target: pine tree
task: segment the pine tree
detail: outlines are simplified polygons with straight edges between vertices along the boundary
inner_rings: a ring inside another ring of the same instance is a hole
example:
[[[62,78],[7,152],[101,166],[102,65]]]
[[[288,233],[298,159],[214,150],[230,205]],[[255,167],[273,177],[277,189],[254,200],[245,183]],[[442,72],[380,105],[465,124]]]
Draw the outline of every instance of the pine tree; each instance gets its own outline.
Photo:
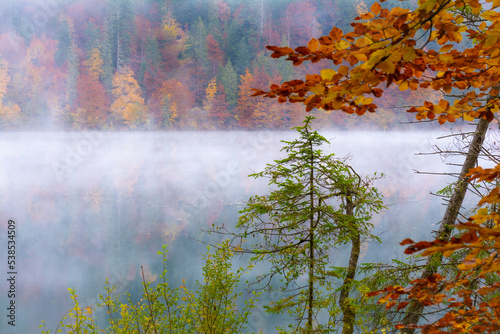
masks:
[[[123,66],[127,66],[131,53],[131,42],[134,31],[134,15],[130,1],[131,0],[111,0],[109,3],[108,9],[110,42],[111,42],[112,66],[116,71],[120,70]]]
[[[79,63],[77,53],[77,49],[76,45],[73,40],[73,42],[70,47],[67,57],[68,62],[67,71],[67,104],[71,106],[74,102],[76,98],[77,92],[77,82],[79,74]]]
[[[209,21],[207,30],[207,34],[212,34],[214,38],[219,45],[223,45],[222,30],[222,26],[218,16],[217,13],[213,7],[212,7],[209,13],[208,17]]]
[[[255,178],[267,178],[272,189],[267,195],[251,197],[242,211],[233,240],[239,250],[253,254],[252,262],[270,262],[271,268],[257,278],[273,290],[271,279],[276,276],[282,278],[283,286],[274,289],[284,292],[281,299],[271,303],[266,309],[271,313],[288,313],[295,316],[297,322],[289,326],[293,333],[321,333],[331,331],[335,326],[336,306],[329,293],[323,292],[333,289],[330,257],[335,245],[352,244],[351,255],[346,270],[336,270],[334,276],[343,280],[339,301],[343,317],[344,328],[352,327],[357,312],[348,295],[353,288],[362,238],[376,238],[369,232],[373,226],[370,222],[371,215],[383,208],[381,196],[372,185],[373,178],[363,179],[343,160],[335,159],[333,154],[324,155],[319,146],[329,142],[310,127],[313,117],[307,116],[302,127],[295,128],[301,137],[292,141],[282,141],[286,144],[281,150],[287,153],[286,157],[266,166],[264,171],[249,175]],[[322,310],[333,318],[323,323],[314,323]],[[282,328],[280,332],[289,332]]]
[[[234,64],[235,70],[237,74],[242,75],[245,71],[246,68],[250,67],[250,62],[251,64],[253,54],[247,42],[246,38],[242,37],[237,44],[237,50],[235,59]]]
[[[230,109],[234,109],[236,107],[238,94],[238,77],[232,65],[231,60],[228,60],[226,64],[223,68],[220,75],[220,81],[225,88],[227,99],[228,104]]]
[[[238,67],[236,66],[237,60],[237,55],[239,47],[239,43],[243,37],[243,33],[239,24],[236,19],[233,19],[230,24],[225,26],[226,41],[224,51],[227,57],[232,60],[232,62],[235,66],[236,71],[238,72]],[[241,75],[243,73],[237,73]]]
[[[106,19],[104,25],[104,29],[102,41],[100,49],[103,61],[103,72],[102,79],[104,86],[108,92],[111,92],[113,84],[113,76],[114,72],[113,63],[113,50],[112,45],[111,26],[108,19]]]
[[[72,47],[73,41],[72,32],[73,26],[71,21],[67,16],[60,15],[58,19],[58,39],[57,50],[55,56],[55,63],[59,66],[63,65],[68,59],[68,55]]]
[[[87,52],[91,52],[92,50],[97,48],[98,50],[101,46],[101,32],[99,27],[95,25],[91,20],[87,25],[86,29],[85,30],[85,35],[86,39],[85,46]]]
[[[199,18],[192,30],[189,40],[189,46],[188,53],[194,58],[197,63],[201,64],[205,72],[205,73],[209,73],[211,68],[210,64],[208,60],[207,39],[207,30],[201,18]]]

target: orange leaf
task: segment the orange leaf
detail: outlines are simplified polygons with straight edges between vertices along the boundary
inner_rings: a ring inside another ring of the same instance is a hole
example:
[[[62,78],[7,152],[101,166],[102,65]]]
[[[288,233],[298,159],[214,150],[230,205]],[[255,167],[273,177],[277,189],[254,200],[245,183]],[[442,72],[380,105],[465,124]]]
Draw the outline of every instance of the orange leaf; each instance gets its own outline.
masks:
[[[314,52],[318,50],[319,46],[319,41],[316,39],[314,38],[309,41],[307,46],[310,51]]]
[[[401,246],[408,245],[406,244],[411,244],[415,243],[412,239],[408,238],[406,239],[405,239],[401,242],[400,243]]]
[[[470,243],[475,241],[478,240],[478,237],[475,232],[469,232],[465,234],[460,238],[460,240],[461,242]]]
[[[453,45],[451,44],[447,44],[443,46],[442,46],[439,51],[440,52],[442,53],[447,52],[453,48]]]
[[[381,5],[377,2],[375,2],[371,7],[370,9],[373,14],[378,15],[380,13],[381,9]]]
[[[348,76],[347,75],[349,72],[349,68],[346,66],[343,65],[339,67],[338,72],[340,74],[344,76]]]
[[[387,310],[389,309],[397,303],[396,301],[389,301],[391,302],[387,302],[386,306],[386,310]]]
[[[302,55],[306,55],[311,54],[311,51],[308,47],[300,46],[295,49],[296,52],[302,54]]]
[[[439,102],[439,106],[444,110],[448,110],[449,106],[449,102],[445,100],[440,100]]]
[[[331,38],[336,42],[340,41],[340,40],[343,35],[343,34],[342,30],[336,27],[335,27],[330,31],[329,36]]]
[[[397,293],[393,293],[389,295],[389,298],[394,300],[400,297],[401,296]]]
[[[397,306],[397,310],[400,310],[406,307],[409,303],[408,301],[406,301],[399,303],[399,305]],[[397,326],[401,326],[402,325],[398,325],[397,324],[396,328],[404,328],[402,327],[397,327]]]
[[[330,37],[326,36],[323,36],[319,38],[319,43],[322,45],[330,45],[334,43],[332,39]]]

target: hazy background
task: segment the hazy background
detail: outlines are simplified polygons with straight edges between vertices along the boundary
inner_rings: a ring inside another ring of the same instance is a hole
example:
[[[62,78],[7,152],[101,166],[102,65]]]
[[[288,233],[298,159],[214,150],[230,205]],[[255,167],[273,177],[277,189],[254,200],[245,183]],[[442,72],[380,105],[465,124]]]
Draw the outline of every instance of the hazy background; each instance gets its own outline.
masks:
[[[39,333],[38,324],[45,319],[50,329],[55,329],[57,322],[71,306],[67,288],[76,288],[82,304],[95,304],[97,292],[101,292],[106,278],[118,286],[118,292],[130,291],[133,297],[140,295],[140,265],[144,266],[147,277],[154,279],[160,272],[161,259],[156,253],[164,243],[169,245],[169,276],[174,287],[185,277],[191,285],[201,275],[202,259],[207,246],[194,240],[215,241],[199,231],[215,223],[230,226],[237,221],[237,212],[249,196],[266,192],[266,181],[246,177],[249,173],[262,170],[266,164],[282,156],[280,140],[296,138],[295,131],[270,132],[257,131],[253,132],[171,132],[167,133],[141,132],[126,133],[118,132],[13,132],[0,134],[0,233],[3,245],[6,238],[7,219],[14,219],[17,224],[17,326],[13,331],[2,316],[0,328],[2,333]],[[320,131],[332,144],[324,149],[326,153],[335,152],[338,157],[351,155],[351,165],[361,174],[383,173],[388,176],[375,184],[384,195],[388,211],[374,218],[377,233],[385,243],[364,245],[361,261],[389,261],[393,258],[404,259],[403,250],[398,244],[403,238],[431,239],[432,225],[440,221],[444,208],[438,198],[428,194],[443,188],[451,178],[417,174],[413,170],[440,172],[454,170],[445,166],[438,156],[414,156],[415,153],[432,151],[430,144],[439,136],[448,132],[366,132]],[[266,326],[264,314],[260,310],[250,322],[251,331]],[[2,278],[1,300],[5,300],[6,283]],[[436,141],[442,148],[451,140]],[[342,248],[337,258],[342,259]]]
[[[286,130],[301,123],[305,114],[301,104],[279,104],[273,99],[251,98],[251,88],[261,88],[332,67],[329,61],[294,67],[288,61],[271,59],[265,45],[300,46],[311,38],[328,34],[334,24],[347,32],[354,17],[367,10],[376,0],[213,0],[0,0],[0,131],[0,144],[0,309],[0,333],[38,334],[40,321],[45,319],[51,331],[72,305],[66,288],[76,288],[82,305],[94,305],[107,277],[120,293],[130,291],[134,299],[142,293],[139,274],[141,264],[150,280],[160,273],[161,258],[156,254],[163,244],[169,244],[169,277],[174,288],[185,278],[191,286],[200,275],[206,245],[200,242],[216,242],[200,231],[214,224],[234,224],[245,201],[252,195],[266,192],[266,181],[247,178],[247,174],[261,170],[280,156],[281,140],[295,138],[295,131],[242,131],[260,129]],[[384,173],[388,176],[375,185],[383,192],[388,210],[374,219],[375,231],[384,240],[382,245],[364,244],[361,261],[404,260],[403,249],[398,244],[403,238],[429,239],[444,210],[440,199],[428,194],[442,189],[452,178],[413,173],[414,169],[433,172],[455,171],[437,156],[415,156],[415,152],[432,152],[431,144],[438,136],[450,134],[436,124],[402,125],[415,117],[395,107],[439,100],[439,92],[401,90],[390,86],[376,103],[380,106],[376,113],[360,117],[339,112],[312,111],[318,118],[316,126],[341,129],[320,131],[333,144],[323,149],[341,157],[350,154],[352,167],[360,174]],[[16,221],[17,304],[15,329],[7,325],[6,243],[8,218]],[[248,329],[272,334],[274,325],[261,310],[252,314]],[[137,119],[127,119],[123,99],[140,108]],[[383,6],[416,6],[416,0],[402,2],[389,0]],[[336,265],[341,265],[347,250],[338,249]],[[450,138],[438,142],[444,149]],[[465,207],[472,207],[476,200],[471,198]],[[277,296],[263,296],[262,303]]]

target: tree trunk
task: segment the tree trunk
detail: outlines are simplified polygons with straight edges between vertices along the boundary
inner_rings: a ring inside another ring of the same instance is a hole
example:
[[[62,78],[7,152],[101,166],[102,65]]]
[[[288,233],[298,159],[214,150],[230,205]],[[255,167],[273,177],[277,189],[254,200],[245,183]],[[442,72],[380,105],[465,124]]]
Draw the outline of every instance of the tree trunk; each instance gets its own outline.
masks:
[[[310,148],[311,152],[310,167],[310,211],[309,244],[309,274],[308,281],[309,279],[308,298],[308,309],[307,332],[312,334],[313,326],[313,312],[314,290],[314,263],[315,259],[314,248],[315,247],[314,242],[314,182],[314,152],[312,143],[309,143]]]
[[[355,233],[351,238],[352,246],[346,277],[345,277],[341,288],[341,292],[339,298],[339,303],[343,316],[342,322],[343,324],[342,334],[352,334],[354,330],[354,326],[356,314],[351,304],[348,300],[353,281],[355,276],[360,252],[361,241],[359,232],[357,229]],[[351,200],[347,197],[346,204],[346,213],[349,217],[353,217],[353,212],[354,206]]]
[[[262,36],[264,32],[264,0],[261,0],[260,7],[260,36]]]
[[[453,227],[457,218],[467,190],[469,178],[465,176],[471,168],[475,167],[489,124],[488,120],[480,119],[478,124],[472,141],[470,145],[455,189],[451,197],[435,238],[445,241],[449,241]],[[421,303],[417,302],[411,303],[403,320],[403,324],[407,326],[411,324],[417,324],[423,313],[424,307]],[[443,257],[441,253],[437,253],[427,258],[426,264],[420,276],[421,279],[424,279],[436,272],[438,267],[442,264]],[[405,328],[401,332],[405,334],[413,334],[416,329]]]
[[[121,48],[120,31],[121,27],[120,16],[120,7],[117,11],[116,16],[117,14],[117,37],[116,44],[117,48],[116,55],[116,69],[119,73],[121,69]]]

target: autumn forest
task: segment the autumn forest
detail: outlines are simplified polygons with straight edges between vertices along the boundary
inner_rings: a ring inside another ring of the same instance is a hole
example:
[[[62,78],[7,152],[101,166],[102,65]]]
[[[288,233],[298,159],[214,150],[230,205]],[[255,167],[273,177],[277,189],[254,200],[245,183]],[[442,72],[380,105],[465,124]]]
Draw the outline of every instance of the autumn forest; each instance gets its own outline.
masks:
[[[0,189],[0,226],[8,245],[9,279],[1,281],[9,296],[6,321],[0,331],[20,329],[24,333],[196,333],[203,334],[264,333],[380,333],[425,334],[500,333],[500,0],[29,0],[0,0]],[[96,293],[96,281],[105,287]]]
[[[158,0],[127,1],[81,0],[77,1],[2,1],[2,20],[0,28],[0,128],[8,130],[21,129],[58,129],[77,130],[92,129],[115,130],[142,129],[153,130],[192,129],[288,129],[301,123],[303,106],[289,103],[278,104],[270,100],[251,96],[251,88],[265,89],[272,83],[287,81],[311,72],[317,73],[332,66],[326,61],[299,68],[284,60],[272,60],[265,45],[297,46],[305,44],[311,38],[327,34],[333,23],[347,31],[352,28],[349,24],[356,15],[367,11],[373,1],[321,0],[240,1]],[[396,88],[386,93],[376,114],[361,118],[339,112],[315,113],[325,127],[391,129],[414,118],[403,113],[394,112],[393,107],[415,104],[425,98],[432,101],[437,96],[423,96],[412,91],[402,92]]]

